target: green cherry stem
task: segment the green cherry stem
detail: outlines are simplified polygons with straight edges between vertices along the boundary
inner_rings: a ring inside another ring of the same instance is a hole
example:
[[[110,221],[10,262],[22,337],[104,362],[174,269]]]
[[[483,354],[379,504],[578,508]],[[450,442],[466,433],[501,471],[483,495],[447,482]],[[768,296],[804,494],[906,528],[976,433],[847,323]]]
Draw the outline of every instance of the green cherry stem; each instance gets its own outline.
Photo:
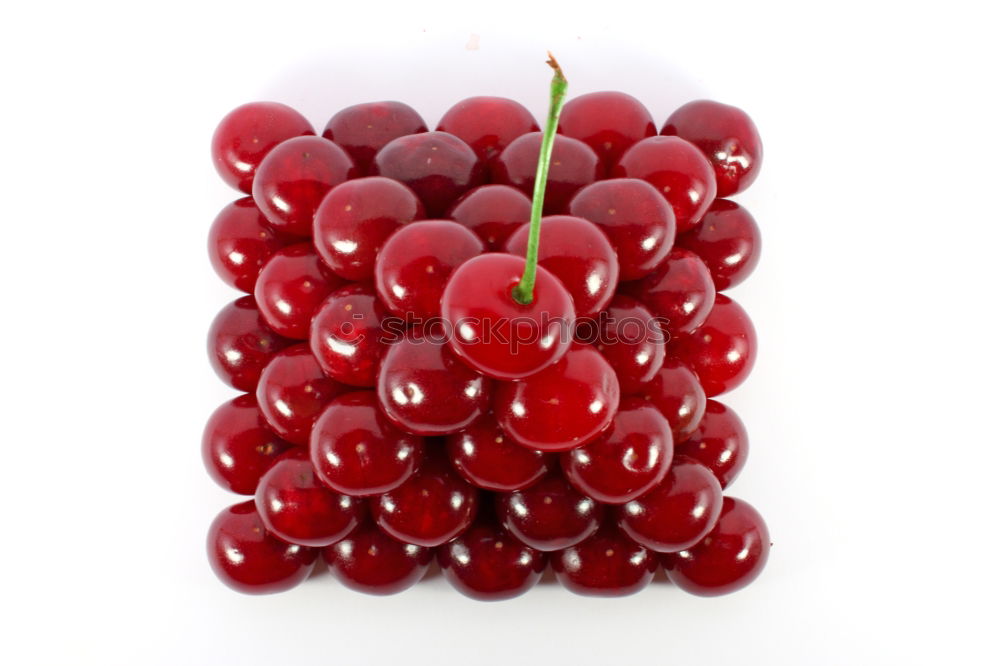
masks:
[[[526,252],[526,266],[521,280],[512,290],[513,299],[520,304],[527,305],[533,301],[540,239],[540,229],[544,198],[555,134],[566,94],[568,83],[556,59],[549,52],[547,63],[554,71],[550,89],[550,103],[548,115],[543,135],[534,185],[530,222],[529,235]]]

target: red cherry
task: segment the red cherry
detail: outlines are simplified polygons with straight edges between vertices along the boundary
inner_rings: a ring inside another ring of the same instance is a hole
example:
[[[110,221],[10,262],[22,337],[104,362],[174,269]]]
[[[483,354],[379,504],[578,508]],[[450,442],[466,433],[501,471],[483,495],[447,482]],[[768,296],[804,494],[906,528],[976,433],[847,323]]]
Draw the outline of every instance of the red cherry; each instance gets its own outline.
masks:
[[[290,235],[305,237],[311,236],[313,218],[318,207],[325,195],[332,187],[359,175],[350,158],[340,147],[325,139],[313,136],[304,136],[285,141],[271,150],[261,163],[253,182],[253,198],[271,226],[278,231]]]
[[[564,213],[570,200],[577,190],[599,179],[604,171],[596,154],[584,142],[557,134],[554,139],[549,174],[546,184],[543,213],[547,215]],[[515,186],[526,194],[532,197],[543,132],[532,132],[516,139],[507,146],[491,165],[492,182]]]
[[[615,297],[598,323],[600,328],[597,347],[614,369],[618,379],[622,394],[632,394],[640,390],[644,384],[652,380],[663,365],[666,351],[665,335],[650,310],[641,303],[629,297],[620,295]]]
[[[310,439],[310,455],[317,474],[321,481],[334,490],[352,496],[365,496],[383,493],[400,485],[412,475],[423,457],[423,439],[400,431],[378,409],[375,391],[358,391],[339,396],[330,402],[315,422]]]
[[[252,188],[255,173],[266,154],[283,141],[298,136],[315,134],[311,125],[301,114],[286,105],[274,102],[253,102],[238,107],[225,116],[216,129],[212,139],[212,159],[218,173],[227,184],[249,194]]]
[[[645,181],[631,178],[618,178],[594,183],[583,188],[574,196],[569,205],[569,214],[587,219],[600,227],[608,237],[618,256],[621,281],[636,280],[649,274],[660,265],[673,245],[676,232],[676,222],[673,209],[654,187]]]
[[[752,323],[744,309],[729,297],[719,293],[716,298],[715,304],[704,323],[693,332],[680,336],[671,343],[674,353],[686,361],[697,376],[707,396],[713,397],[729,391],[740,385],[750,373],[756,359],[757,347],[756,333]]]
[[[274,355],[294,342],[279,335],[267,326],[252,297],[246,295],[225,306],[214,319],[209,331],[208,340],[209,359],[213,368],[219,377],[236,389],[247,392],[255,391],[262,369]]]
[[[701,258],[710,272],[717,290],[727,289],[744,281],[754,269],[759,261],[761,246],[761,236],[756,222],[747,210],[734,202],[718,198],[711,205],[700,226],[681,236],[677,241],[678,245],[694,252]]]
[[[604,507],[594,500],[581,494],[566,482],[561,474],[553,473],[528,488],[496,496],[496,513],[502,525],[518,540],[529,547],[545,552],[557,550],[577,544],[591,535],[597,530],[603,515]]]
[[[266,594],[280,592],[293,588],[308,577],[317,553],[314,549],[281,541],[267,531],[256,511],[253,500],[229,506],[217,515],[208,532],[207,547],[209,560],[213,570],[220,580],[233,589],[246,594]]]
[[[677,452],[698,461],[709,469],[715,475],[723,489],[732,483],[745,465],[749,450],[749,443],[747,431],[742,421],[732,408],[714,400],[708,400],[704,415],[697,428],[687,440],[678,445]]]
[[[664,565],[670,581],[687,592],[701,596],[716,596],[731,593],[751,583],[761,572],[767,561],[771,544],[767,526],[760,514],[748,503],[739,499],[727,497],[723,500],[722,510],[715,528],[699,543],[691,548],[664,558]]]
[[[263,216],[250,197],[245,197],[226,205],[215,219],[209,232],[208,244],[210,260],[215,271],[226,284],[247,293],[252,293],[263,264],[284,245],[277,236],[266,224]]]
[[[591,596],[614,597],[626,596],[640,591],[650,583],[659,564],[654,554],[629,539],[611,524],[605,523],[597,533],[581,543],[562,550],[552,558],[552,565],[558,580],[567,589],[577,594]]]
[[[671,114],[661,132],[665,135],[677,135],[697,146],[712,163],[717,180],[719,197],[727,197],[744,190],[751,185],[758,175],[762,159],[762,143],[756,127],[748,115],[736,107],[706,100],[698,100],[686,104]]]
[[[614,371],[601,354],[592,347],[576,344],[555,364],[521,381],[500,383],[495,389],[493,407],[498,423],[514,441],[529,448],[555,452],[569,450],[593,440],[609,425],[619,405],[620,391]]]
[[[531,200],[518,189],[505,185],[483,185],[472,190],[462,196],[448,212],[446,216],[476,233],[486,244],[490,251],[501,251],[510,235],[530,219]]]
[[[626,534],[641,545],[657,552],[676,552],[689,548],[701,540],[714,526],[722,507],[722,493],[718,480],[706,467],[692,460],[677,456],[662,483],[646,494],[625,504],[620,510],[619,523]]]
[[[618,283],[619,268],[616,254],[607,237],[597,226],[582,218],[562,215],[542,217],[540,231],[539,264],[556,276],[568,290],[573,300],[574,310],[579,318],[593,317],[605,307],[613,296]],[[525,224],[511,235],[506,244],[506,252],[525,257],[531,224]]]
[[[312,321],[309,339],[310,347],[320,366],[326,374],[344,384],[362,387],[375,387],[377,370],[386,347],[383,321],[387,313],[370,285],[357,284],[343,287],[331,293],[318,309]]]
[[[495,158],[512,141],[521,135],[540,130],[529,110],[516,101],[500,97],[481,96],[468,98],[457,103],[445,112],[436,129],[456,136],[471,147],[484,164]]]
[[[627,148],[644,138],[656,135],[656,128],[649,110],[637,99],[622,92],[604,91],[582,95],[567,102],[562,110],[559,121],[559,133],[582,141],[594,150],[607,170],[621,157]]]
[[[262,315],[269,326],[281,335],[300,340],[308,340],[311,319],[327,295],[343,283],[340,279],[332,275],[323,266],[311,244],[301,243],[284,248],[276,253],[264,266],[255,285],[254,296]]]
[[[370,521],[366,521],[346,538],[322,551],[323,557],[332,575],[348,588],[371,595],[391,595],[405,590],[416,584],[425,575],[433,556],[433,549],[411,544],[402,543],[386,535]]]
[[[335,273],[345,279],[355,281],[372,281],[377,253],[390,235],[403,225],[424,216],[423,207],[416,195],[403,184],[383,177],[367,177],[346,182],[330,190],[318,208],[313,223],[314,245],[326,265]]]
[[[484,170],[474,151],[459,138],[443,132],[427,132],[401,137],[393,140],[378,152],[372,165],[372,173],[394,179],[407,185],[417,194],[431,217],[442,217],[446,210],[465,192],[483,182]]]
[[[202,442],[202,455],[205,466],[209,474],[220,486],[238,494],[253,495],[261,477],[293,444],[281,439],[268,429],[252,395],[242,395],[224,403],[216,409],[205,426]]]
[[[348,153],[363,174],[368,174],[372,163],[378,151],[392,140],[403,136],[425,132],[427,128],[423,120],[413,108],[401,102],[383,101],[353,105],[342,110],[332,117],[325,127],[323,137],[335,142]]]
[[[523,258],[505,254],[484,254],[469,260],[455,270],[445,287],[441,302],[443,318],[449,328],[449,342],[453,351],[474,369],[494,378],[507,380],[527,377],[556,362],[566,353],[572,340],[572,328],[575,317],[571,296],[558,279],[543,267],[538,267],[532,304],[522,305],[513,300],[512,289],[520,282],[526,263]]]
[[[461,593],[471,598],[486,601],[496,601],[517,597],[531,589],[540,579],[546,564],[546,554],[522,544],[492,521],[479,521],[454,539],[438,549],[437,558],[446,579]]]
[[[449,221],[430,220],[409,224],[391,235],[379,252],[375,267],[375,280],[379,297],[389,310],[400,317],[409,317],[426,320],[440,317],[440,301],[446,283],[454,269],[469,259],[482,253],[485,247],[477,235],[462,225]]]
[[[644,179],[661,192],[674,209],[677,232],[681,233],[696,227],[716,196],[716,185],[712,166],[697,147],[677,137],[657,136],[644,139],[627,150],[611,171],[611,176]]]
[[[715,287],[708,269],[696,254],[687,250],[675,248],[669,254],[657,271],[629,287],[628,293],[642,301],[656,315],[662,318],[662,324],[672,335],[694,330],[706,320],[715,300]]]
[[[663,367],[648,383],[635,392],[655,406],[666,418],[670,424],[675,442],[681,442],[695,431],[701,421],[706,410],[706,399],[705,392],[694,373],[679,359],[672,357],[665,359]]]
[[[526,488],[542,478],[548,472],[548,457],[543,452],[526,448],[510,440],[490,414],[482,417],[461,432],[447,437],[448,456],[452,465],[471,484],[490,491],[511,491]]]

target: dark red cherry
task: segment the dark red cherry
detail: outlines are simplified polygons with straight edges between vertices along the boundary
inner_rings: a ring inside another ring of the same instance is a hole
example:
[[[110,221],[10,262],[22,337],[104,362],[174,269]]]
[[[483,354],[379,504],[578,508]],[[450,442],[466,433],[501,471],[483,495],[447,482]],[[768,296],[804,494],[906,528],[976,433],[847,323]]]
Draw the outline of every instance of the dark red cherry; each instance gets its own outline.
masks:
[[[484,254],[465,262],[452,273],[442,296],[442,316],[449,329],[449,342],[453,351],[474,369],[494,378],[508,380],[527,377],[558,361],[569,350],[575,317],[572,299],[568,291],[554,275],[543,267],[538,266],[532,304],[522,305],[513,300],[512,290],[520,282],[525,266],[524,258],[506,254]]]
[[[399,317],[428,320],[440,316],[440,301],[447,281],[454,269],[469,259],[482,253],[486,247],[477,235],[465,227],[452,221],[428,220],[409,224],[395,232],[385,243],[379,253],[375,267],[375,282],[379,296],[388,309]]]
[[[684,105],[671,114],[661,132],[665,135],[677,135],[697,146],[712,164],[715,172],[719,197],[727,197],[744,190],[751,185],[758,175],[762,159],[762,144],[756,126],[747,114],[736,107],[706,100],[697,100]]]
[[[259,166],[253,184],[253,199],[273,228],[281,233],[308,238],[312,233],[312,222],[317,208],[328,191],[335,186],[359,175],[350,158],[340,147],[325,139],[313,136],[304,136],[285,141],[270,151]]]
[[[540,579],[546,564],[546,555],[519,542],[494,522],[489,520],[481,520],[472,525],[469,529],[438,549],[437,558],[446,579],[461,593],[471,598],[486,601],[496,601],[517,597],[531,589]]]
[[[405,224],[423,217],[423,207],[416,195],[404,185],[388,178],[368,177],[346,182],[332,189],[323,200],[316,213],[313,223],[314,240],[317,251],[325,263],[333,272],[347,280],[358,281],[372,281],[377,253],[390,235]]]
[[[733,482],[745,465],[749,451],[748,433],[742,421],[732,408],[714,400],[708,400],[704,415],[698,426],[687,440],[677,446],[677,453],[696,460],[708,468],[715,475],[723,489]]]
[[[729,391],[740,385],[750,373],[756,359],[757,347],[756,333],[752,323],[744,309],[730,298],[718,293],[714,306],[703,324],[693,332],[677,337],[671,344],[673,352],[687,363],[699,378],[707,396],[713,397]]]
[[[528,488],[496,496],[496,513],[502,525],[519,541],[534,549],[548,552],[572,546],[584,540],[596,531],[603,516],[604,507],[594,500],[579,493],[558,473],[553,473]]]
[[[208,245],[210,261],[217,274],[228,285],[251,294],[262,267],[271,256],[283,246],[282,242],[266,224],[263,216],[250,197],[245,197],[227,205],[216,217],[209,232]]]
[[[664,558],[664,566],[668,576],[673,583],[685,591],[700,596],[716,596],[731,593],[751,583],[762,571],[768,558],[770,547],[770,537],[766,524],[760,514],[748,503],[739,499],[727,497],[723,501],[722,510],[715,528],[698,544],[679,553],[668,555]]]
[[[403,183],[412,189],[424,204],[428,215],[434,218],[442,217],[451,205],[465,192],[484,181],[484,169],[475,152],[460,139],[444,132],[427,132],[401,137],[393,140],[378,152],[372,165],[372,173],[388,177]]]
[[[310,347],[320,366],[326,374],[344,384],[362,387],[375,387],[378,366],[386,347],[383,321],[387,313],[370,285],[356,284],[343,287],[331,293],[318,309],[313,319],[309,338]]]
[[[270,327],[283,336],[300,340],[308,339],[312,317],[329,293],[341,285],[344,281],[328,273],[310,243],[301,243],[284,248],[271,257],[261,271],[254,289],[254,297],[263,317]]]
[[[280,143],[296,136],[311,135],[315,133],[309,122],[298,112],[286,105],[274,102],[253,102],[238,107],[225,116],[213,134],[211,150],[213,162],[218,173],[227,184],[249,194],[252,188],[255,172],[268,152]]]
[[[253,297],[245,296],[225,306],[214,319],[208,334],[208,349],[210,362],[219,377],[236,389],[246,392],[253,392],[256,388],[261,372],[270,359],[282,349],[294,342],[281,336],[268,327],[255,304]]]
[[[251,395],[242,395],[224,403],[216,409],[205,426],[202,442],[202,457],[208,473],[220,486],[238,494],[253,495],[261,477],[282,455],[292,447],[291,443],[283,440],[266,427],[264,419],[258,409],[255,397]]]
[[[310,438],[310,457],[320,480],[335,491],[352,496],[376,495],[397,487],[410,477],[423,459],[424,439],[398,430],[378,408],[375,391],[358,391],[341,395],[331,401],[317,419]]]
[[[529,110],[516,101],[501,97],[479,96],[468,98],[457,103],[445,113],[438,125],[437,130],[449,133],[461,139],[472,148],[484,164],[494,159],[504,148],[520,135],[540,130]]]
[[[706,395],[697,377],[683,361],[674,357],[667,357],[659,372],[635,393],[655,406],[666,418],[670,424],[675,442],[681,442],[695,431],[701,421],[706,409]]]
[[[506,185],[483,185],[472,190],[462,196],[448,212],[446,216],[476,233],[490,251],[501,251],[510,235],[530,219],[531,200],[520,190]]]
[[[712,166],[697,147],[677,137],[669,136],[657,136],[644,139],[627,150],[610,172],[612,177],[640,178],[652,184],[670,203],[675,213],[677,233],[682,233],[696,227],[716,196],[715,178]]]
[[[619,405],[620,389],[613,369],[599,352],[591,346],[576,344],[558,362],[521,381],[499,383],[495,389],[493,407],[498,423],[510,437],[518,443],[529,448],[552,452],[566,451],[593,440],[609,425]]]
[[[627,148],[644,138],[656,135],[656,128],[649,110],[636,98],[621,92],[603,91],[582,95],[568,101],[563,108],[559,120],[559,133],[582,141],[592,148],[601,160],[605,169],[609,169],[621,156]]]
[[[487,490],[505,492],[526,488],[541,479],[548,472],[548,456],[543,452],[526,448],[512,441],[502,430],[491,415],[485,415],[460,433],[450,435],[447,439],[448,454],[452,465],[466,480],[476,486]]]
[[[715,524],[722,507],[722,492],[718,481],[709,469],[692,460],[677,455],[661,484],[646,494],[625,504],[620,510],[619,523],[624,532],[639,544],[657,552],[676,552],[689,548],[701,540]]]
[[[313,548],[284,542],[267,531],[255,508],[253,500],[229,506],[217,515],[208,532],[207,549],[210,565],[219,579],[234,590],[248,594],[268,594],[288,590],[303,582],[309,575],[317,554]]]
[[[761,235],[756,222],[747,210],[734,202],[722,199],[713,202],[700,225],[677,239],[678,245],[694,252],[702,259],[711,274],[717,290],[724,290],[743,282],[755,268],[759,260],[761,248]]]
[[[708,269],[697,255],[687,250],[674,248],[655,272],[642,280],[629,286],[626,292],[642,301],[658,317],[662,318],[662,325],[673,335],[694,330],[706,320],[715,300],[715,287]]]
[[[584,142],[565,136],[555,135],[549,172],[546,184],[543,213],[549,215],[565,213],[569,201],[578,190],[603,176],[604,170],[596,154]],[[516,139],[507,146],[491,165],[492,182],[515,186],[526,194],[532,197],[542,138],[542,132],[532,132]]]
[[[542,218],[540,232],[539,263],[559,279],[569,292],[573,300],[575,312],[579,318],[594,317],[610,302],[618,283],[619,269],[616,254],[607,237],[597,226],[582,218],[563,215]],[[525,256],[531,224],[525,224],[511,235],[506,244],[506,251],[517,256]]]
[[[640,302],[627,296],[617,295],[611,302],[599,322],[599,334],[596,347],[613,367],[618,379],[622,394],[628,395],[637,392],[648,382],[652,380],[663,365],[666,347],[666,335],[649,309]]]
[[[610,523],[605,523],[597,533],[580,543],[559,552],[552,557],[552,565],[558,580],[567,589],[577,594],[591,596],[616,597],[630,595],[642,590],[650,583],[659,564],[655,554],[630,540]]]
[[[416,584],[425,574],[433,557],[433,549],[411,544],[405,544],[388,536],[369,520],[365,522],[347,537],[321,551],[331,574],[345,586],[356,591],[374,595],[391,595],[405,590]]]
[[[583,188],[574,196],[569,205],[569,214],[587,219],[599,226],[608,237],[618,257],[621,281],[630,281],[644,277],[656,269],[668,254],[674,242],[676,230],[676,222],[673,209],[654,187],[645,181],[632,178],[618,178],[594,183]]]
[[[371,165],[378,151],[392,140],[403,136],[425,132],[427,128],[423,120],[413,108],[403,103],[394,101],[382,101],[354,105],[341,110],[332,117],[325,127],[323,137],[335,142],[349,154],[363,175],[369,173]]]

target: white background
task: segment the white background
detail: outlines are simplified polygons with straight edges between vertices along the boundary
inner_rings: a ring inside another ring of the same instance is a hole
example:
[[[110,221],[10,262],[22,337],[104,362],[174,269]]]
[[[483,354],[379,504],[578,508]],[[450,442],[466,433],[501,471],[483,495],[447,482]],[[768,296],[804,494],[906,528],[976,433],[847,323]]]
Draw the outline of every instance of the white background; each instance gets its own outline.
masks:
[[[0,172],[3,499],[0,661],[6,664],[631,664],[982,664],[995,654],[997,576],[998,362],[997,271],[1000,243],[996,21],[985,2],[835,2],[612,2],[588,11],[579,3],[501,2],[275,2],[208,3],[5,3],[0,22],[2,82]],[[705,96],[741,106],[755,118],[765,142],[764,172],[742,201],[764,229],[764,258],[752,280],[732,292],[753,316],[762,342],[755,375],[727,400],[742,415],[751,433],[752,458],[732,492],[756,504],[770,523],[774,546],[768,568],[755,585],[731,597],[699,600],[660,582],[635,597],[613,600],[578,598],[549,583],[514,601],[488,605],[459,597],[439,576],[396,598],[364,598],[321,576],[282,596],[239,596],[215,581],[204,559],[203,532],[218,509],[234,500],[206,477],[198,454],[202,424],[229,394],[207,365],[203,336],[217,309],[237,295],[217,282],[207,260],[204,237],[214,214],[236,195],[217,180],[208,157],[209,138],[219,117],[241,102],[264,98],[297,105],[319,127],[341,106],[378,99],[405,99],[433,124],[450,104],[474,93],[514,96],[541,117],[547,97],[546,48],[558,54],[575,93],[617,88],[642,98],[660,123],[679,103]]]

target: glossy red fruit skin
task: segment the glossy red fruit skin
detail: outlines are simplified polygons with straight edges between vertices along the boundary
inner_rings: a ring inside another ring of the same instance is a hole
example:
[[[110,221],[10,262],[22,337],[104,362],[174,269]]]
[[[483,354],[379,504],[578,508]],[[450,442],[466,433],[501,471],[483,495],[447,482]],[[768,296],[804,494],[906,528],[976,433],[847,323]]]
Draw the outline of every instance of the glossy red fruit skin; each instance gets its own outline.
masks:
[[[716,196],[715,176],[711,165],[697,147],[677,137],[669,136],[657,136],[644,139],[627,150],[612,169],[610,175],[614,178],[638,178],[647,181],[660,191],[674,209],[677,233],[682,233],[695,228]]]
[[[579,543],[596,532],[604,515],[604,507],[594,500],[581,494],[566,481],[560,473],[554,472],[528,488],[505,494],[498,494],[495,499],[496,514],[501,524],[520,542],[534,549],[547,552],[563,549]]]
[[[208,239],[209,258],[216,273],[227,285],[251,294],[261,269],[268,259],[283,246],[282,242],[267,225],[263,216],[250,197],[245,197],[229,204],[217,215],[210,229]]]
[[[399,431],[378,408],[374,391],[358,391],[341,395],[331,401],[317,419],[310,437],[310,457],[318,477],[325,485],[338,492],[355,497],[377,495],[397,487],[412,475],[423,459],[424,443],[423,438]]]
[[[266,427],[264,419],[258,409],[255,396],[244,394],[222,404],[212,414],[205,427],[202,440],[202,456],[206,469],[213,480],[224,488],[240,495],[253,495],[262,475],[294,445],[281,439]]]
[[[694,372],[681,360],[672,356],[665,359],[663,366],[650,381],[641,387],[635,394],[654,405],[665,417],[670,424],[675,442],[682,442],[696,430],[706,411],[706,395]]]
[[[606,308],[606,313],[598,323],[601,328],[596,347],[612,366],[617,376],[622,394],[629,395],[637,392],[648,382],[652,380],[662,367],[666,352],[666,335],[650,310],[640,302],[627,296],[617,295]]]
[[[696,329],[707,319],[715,301],[716,291],[708,269],[697,255],[687,250],[674,248],[656,271],[640,281],[629,286],[625,291],[645,304],[657,316],[665,320],[662,325],[673,336]]]
[[[375,283],[379,297],[388,310],[399,317],[427,320],[440,317],[440,301],[447,281],[453,271],[464,262],[486,250],[484,244],[475,233],[458,223],[444,220],[429,220],[408,224],[390,236],[380,250],[375,265]]]
[[[414,191],[425,206],[427,214],[433,218],[440,218],[457,199],[468,190],[484,182],[485,171],[474,151],[460,139],[444,132],[428,132],[401,137],[393,140],[380,150],[373,161],[371,172],[399,181]]]
[[[678,238],[678,245],[698,254],[709,270],[717,290],[724,290],[743,282],[754,270],[759,261],[761,248],[761,235],[757,223],[747,210],[735,202],[717,198],[712,204],[699,226]]]
[[[281,142],[294,137],[315,134],[311,125],[301,114],[286,105],[274,102],[253,102],[238,107],[225,116],[214,132],[211,145],[212,160],[218,173],[227,184],[246,193],[251,192],[255,173],[266,154]]]
[[[359,175],[349,156],[340,147],[325,139],[313,135],[287,140],[271,150],[258,167],[253,186],[253,199],[275,231],[292,236],[307,237],[311,236],[313,218],[317,208],[328,191],[335,186]]]
[[[704,323],[697,329],[689,334],[680,336],[673,341],[671,346],[674,353],[685,360],[698,377],[708,397],[713,397],[727,392],[742,384],[749,375],[756,359],[757,349],[756,332],[748,315],[740,305],[725,295],[721,294],[716,296],[715,304]]]
[[[732,408],[714,400],[708,400],[704,416],[695,430],[688,438],[677,446],[677,453],[698,461],[712,472],[719,481],[722,488],[726,489],[735,479],[745,465],[749,451],[749,440],[747,431],[741,419]]]
[[[446,111],[436,129],[454,135],[470,146],[485,165],[499,155],[501,151],[515,139],[523,134],[538,131],[539,127],[531,113],[522,104],[507,98],[487,96],[477,96],[462,100]]]
[[[664,567],[668,576],[673,583],[685,591],[700,596],[717,596],[731,593],[751,583],[762,571],[768,558],[771,543],[767,526],[760,514],[748,503],[737,498],[725,497],[717,525],[700,543],[684,551],[664,557]]]
[[[610,301],[618,284],[619,270],[617,256],[607,237],[596,225],[582,218],[563,215],[542,217],[540,232],[539,263],[559,279],[569,292],[573,300],[575,312],[579,318],[595,317]],[[525,224],[511,235],[506,244],[506,252],[518,256],[525,256],[531,224]]]
[[[513,300],[512,290],[520,281],[525,265],[524,258],[506,254],[492,253],[474,257],[457,268],[450,277],[441,299],[443,320],[450,330],[449,344],[454,352],[473,369],[496,379],[509,380],[524,378],[554,364],[565,355],[571,344],[575,313],[570,294],[558,279],[543,267],[538,267],[532,304],[522,305]]]
[[[583,188],[574,196],[569,205],[569,214],[592,221],[607,235],[619,259],[620,281],[637,280],[653,272],[665,258],[673,245],[676,233],[676,219],[672,208],[654,187],[645,181],[632,178],[617,178],[593,183]]]
[[[218,376],[232,387],[245,392],[255,391],[262,370],[274,355],[294,342],[274,332],[267,326],[252,297],[244,296],[225,306],[213,320],[208,336],[208,350],[210,363]]]
[[[424,209],[416,195],[404,185],[388,178],[374,176],[352,180],[334,187],[325,197],[316,212],[313,222],[313,233],[316,249],[325,264],[338,276],[350,281],[372,281],[377,254],[388,237],[405,224],[423,217]]]
[[[531,199],[518,189],[507,185],[490,184],[477,187],[463,195],[447,212],[446,217],[468,228],[478,235],[490,251],[501,251],[510,235],[523,224],[530,221]]]
[[[497,601],[517,597],[531,589],[540,579],[546,564],[546,554],[522,544],[493,522],[481,520],[451,541],[438,548],[437,559],[445,577],[452,586],[467,597],[483,601]]]
[[[656,135],[656,128],[649,110],[636,98],[621,92],[604,91],[581,95],[570,100],[565,104],[559,119],[559,133],[583,141],[596,152],[605,169],[609,169],[629,147],[644,138]]]
[[[356,591],[373,595],[391,595],[405,590],[416,584],[425,574],[433,557],[433,549],[397,541],[380,530],[370,520],[366,520],[346,538],[322,550],[324,560],[331,574],[345,586]]]
[[[719,197],[727,197],[742,191],[751,185],[759,173],[763,155],[761,139],[754,123],[746,113],[736,107],[707,100],[698,100],[683,105],[668,118],[661,133],[665,135],[677,135],[697,146],[712,164],[716,177]]]
[[[549,469],[549,456],[543,452],[526,448],[512,441],[502,430],[491,415],[485,415],[460,432],[447,437],[448,456],[453,467],[471,484],[489,491],[507,492],[527,488],[544,477]]]
[[[555,135],[548,178],[546,186],[543,212],[547,215],[564,214],[572,196],[581,188],[604,176],[604,170],[596,154],[583,142],[565,136]],[[492,182],[514,186],[530,197],[533,191],[542,138],[542,132],[533,132],[519,137],[504,149],[491,165]]]
[[[661,484],[646,494],[622,506],[619,511],[619,526],[630,538],[647,548],[660,553],[681,551],[699,542],[714,526],[722,508],[722,491],[717,479],[708,469],[699,463],[678,455],[674,459],[669,471]]]
[[[383,329],[383,320],[388,315],[371,286],[366,284],[352,284],[332,292],[316,311],[311,324],[309,339],[310,347],[320,366],[327,375],[344,384],[360,387],[375,387],[378,367],[386,348],[386,333]]]
[[[255,508],[253,500],[229,506],[217,515],[209,530],[207,541],[207,552],[212,569],[222,582],[236,591],[247,594],[269,594],[288,590],[303,582],[309,575],[317,554],[315,549],[282,541],[267,531]]]
[[[557,580],[567,589],[579,595],[607,597],[618,597],[630,595],[640,591],[650,583],[659,564],[655,554],[630,540],[610,523],[605,523],[598,532],[581,543],[565,549],[552,556],[552,564]]]
[[[567,451],[595,439],[610,423],[619,406],[620,392],[618,381],[613,369],[599,352],[591,346],[575,344],[563,358],[551,366],[521,381],[499,383],[494,391],[493,410],[499,424],[514,441],[529,448],[550,452]]]
[[[408,135],[426,132],[427,126],[417,112],[411,107],[403,103],[394,101],[381,101],[350,106],[336,113],[325,126],[323,137],[338,144],[349,154],[363,175],[367,175],[370,171],[371,164],[379,150],[394,139]]]
[[[323,265],[310,243],[301,243],[281,249],[270,258],[261,271],[254,289],[254,297],[264,319],[272,329],[284,336],[298,340],[305,340],[309,338],[310,323],[314,314],[328,294],[344,283],[341,279],[331,274]]]

